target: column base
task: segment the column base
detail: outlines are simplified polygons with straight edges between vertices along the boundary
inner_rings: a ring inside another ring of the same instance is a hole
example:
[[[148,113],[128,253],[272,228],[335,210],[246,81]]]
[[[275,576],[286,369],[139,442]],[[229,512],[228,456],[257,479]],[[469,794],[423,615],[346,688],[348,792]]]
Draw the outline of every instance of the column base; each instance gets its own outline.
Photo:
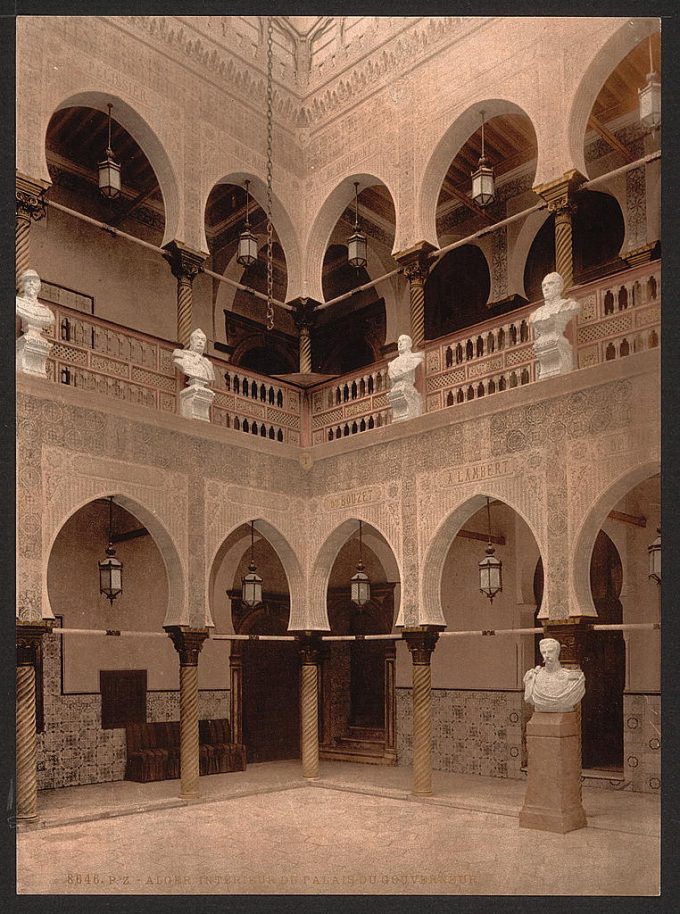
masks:
[[[563,833],[586,827],[587,821],[581,798],[581,754],[579,724],[579,715],[577,711],[557,713],[535,711],[527,725],[528,781],[524,804],[519,817],[520,827]]]

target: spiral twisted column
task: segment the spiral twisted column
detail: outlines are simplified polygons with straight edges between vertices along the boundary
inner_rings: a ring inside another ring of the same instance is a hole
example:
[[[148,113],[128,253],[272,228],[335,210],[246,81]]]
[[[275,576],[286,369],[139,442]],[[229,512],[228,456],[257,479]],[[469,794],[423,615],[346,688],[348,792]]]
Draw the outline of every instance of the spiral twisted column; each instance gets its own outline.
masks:
[[[554,231],[555,235],[555,270],[562,275],[564,282],[564,293],[573,285],[573,241],[572,218],[576,208],[574,199],[579,187],[585,180],[584,176],[574,170],[553,181],[537,185],[533,188],[534,192],[540,195],[548,204],[548,210],[555,215]]]
[[[173,274],[177,280],[177,339],[180,345],[184,347],[188,346],[193,324],[193,281],[200,271],[206,258],[205,254],[194,251],[179,242],[173,241],[165,246],[166,253],[165,258],[169,262]]]
[[[319,712],[318,707],[320,642],[319,638],[312,633],[305,633],[300,638],[301,676],[301,727],[302,731],[301,746],[303,777],[316,780],[319,776],[319,728],[318,724]]]
[[[431,657],[439,636],[438,630],[420,628],[403,632],[412,656],[413,670],[413,688],[412,692],[413,708],[413,794],[423,796],[432,795],[432,704],[431,681]]]
[[[50,624],[46,622],[41,624],[17,622],[16,721],[16,776],[17,780],[16,795],[16,814],[17,820],[35,819],[37,815],[37,748],[36,725],[36,664],[40,653],[42,636],[50,630]]]
[[[421,242],[408,250],[397,253],[394,257],[402,268],[409,283],[411,325],[410,334],[414,350],[418,348],[425,342],[425,282],[430,268],[429,255],[436,248],[427,242]]]
[[[31,222],[41,219],[45,214],[44,194],[49,186],[48,182],[38,180],[19,174],[16,178],[16,221],[15,225],[16,245],[16,272],[17,288],[19,288],[19,278],[25,271],[31,267],[30,258],[30,236]]]
[[[200,761],[199,752],[198,699],[198,657],[208,633],[206,629],[194,630],[178,626],[165,627],[180,657],[180,798],[197,798],[199,794]]]
[[[312,372],[312,353],[311,330],[315,321],[315,309],[318,303],[313,299],[301,296],[290,303],[293,307],[293,315],[299,334],[299,373],[308,374]]]

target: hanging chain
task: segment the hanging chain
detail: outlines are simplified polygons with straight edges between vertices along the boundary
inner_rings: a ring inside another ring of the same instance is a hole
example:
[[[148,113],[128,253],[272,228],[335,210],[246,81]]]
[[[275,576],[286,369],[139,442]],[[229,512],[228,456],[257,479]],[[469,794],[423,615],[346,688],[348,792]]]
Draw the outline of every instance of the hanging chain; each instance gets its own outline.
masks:
[[[272,211],[272,194],[273,172],[272,160],[273,140],[273,17],[269,15],[267,25],[267,181],[267,301],[266,324],[267,330],[272,330],[274,326],[273,283],[273,234]]]

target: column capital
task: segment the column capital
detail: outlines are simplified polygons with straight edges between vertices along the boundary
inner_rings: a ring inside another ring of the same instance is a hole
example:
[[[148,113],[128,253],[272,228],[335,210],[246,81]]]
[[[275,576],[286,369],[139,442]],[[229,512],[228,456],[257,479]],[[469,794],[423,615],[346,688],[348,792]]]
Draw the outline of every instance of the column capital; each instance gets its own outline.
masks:
[[[531,189],[548,203],[548,208],[551,213],[573,212],[573,195],[587,179],[577,170],[571,170],[559,178],[535,186]]]
[[[164,246],[164,249],[167,253],[163,255],[170,265],[173,274],[178,280],[187,279],[192,282],[201,270],[208,256],[204,253],[193,250],[181,242],[173,240]]]
[[[301,296],[295,299],[291,300],[288,304],[293,307],[293,316],[298,332],[305,328],[309,329],[314,325],[316,318],[315,308],[321,303],[311,298]]]
[[[657,245],[658,241],[653,241],[628,250],[620,255],[631,268],[651,261]]]
[[[303,665],[317,665],[320,661],[320,655],[322,648],[322,642],[320,636],[321,632],[307,631],[296,633],[299,643],[299,654]]]
[[[414,665],[430,665],[431,657],[439,637],[439,632],[443,627],[429,626],[418,626],[420,627],[404,628],[403,633],[404,639],[412,656],[412,661]]]
[[[54,620],[44,620],[40,622],[23,622],[17,619],[16,626],[17,665],[34,665],[39,654],[42,637],[51,631]]]
[[[51,185],[48,181],[32,178],[17,172],[16,177],[16,210],[17,214],[37,221],[45,215],[44,195]]]
[[[398,252],[393,255],[395,260],[404,268],[404,272],[409,281],[420,278],[425,279],[429,270],[429,255],[436,250],[436,247],[427,241],[422,241],[405,250]]]
[[[198,658],[204,642],[208,636],[208,629],[193,629],[183,626],[164,626],[165,630],[168,634],[172,641],[174,646],[180,657],[180,664],[183,666],[197,666],[198,662]]]
[[[586,636],[591,629],[592,617],[569,617],[568,619],[552,620],[548,619],[543,621],[544,637],[550,637],[560,642],[561,648],[559,660],[562,665],[569,669],[580,669],[581,659],[583,655]]]

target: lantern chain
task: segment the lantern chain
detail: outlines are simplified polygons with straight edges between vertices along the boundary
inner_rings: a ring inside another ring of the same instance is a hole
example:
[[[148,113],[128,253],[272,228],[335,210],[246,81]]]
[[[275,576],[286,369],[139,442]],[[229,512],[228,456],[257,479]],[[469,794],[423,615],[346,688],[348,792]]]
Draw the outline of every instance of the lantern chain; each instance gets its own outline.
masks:
[[[267,87],[266,91],[267,105],[267,241],[267,299],[266,324],[267,330],[272,330],[274,326],[273,283],[273,234],[272,211],[272,194],[273,172],[272,160],[273,144],[273,17],[269,15],[267,26]]]

